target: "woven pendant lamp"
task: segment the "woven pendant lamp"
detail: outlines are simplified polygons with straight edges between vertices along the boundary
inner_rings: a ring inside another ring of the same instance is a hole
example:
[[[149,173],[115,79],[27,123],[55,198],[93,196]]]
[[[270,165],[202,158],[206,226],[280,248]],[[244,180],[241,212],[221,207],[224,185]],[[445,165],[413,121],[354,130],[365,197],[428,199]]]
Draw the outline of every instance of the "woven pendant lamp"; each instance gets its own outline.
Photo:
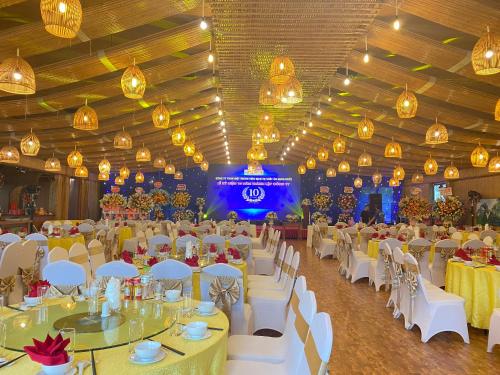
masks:
[[[162,100],[161,100],[159,105],[153,110],[152,116],[152,120],[155,127],[164,129],[168,128],[170,121],[170,114],[166,106],[162,104]]]
[[[258,124],[259,124],[259,128],[263,130],[267,129],[271,129],[275,124],[274,123],[274,118],[272,114],[267,112],[266,112],[259,115]]]
[[[105,158],[101,160],[98,166],[98,168],[99,172],[109,174],[111,170],[111,165],[109,161]]]
[[[88,105],[87,98],[85,101],[85,105],[79,108],[75,113],[73,120],[73,128],[81,130],[98,130],[98,117],[96,111]]]
[[[407,89],[407,84],[405,90],[398,98],[396,104],[396,108],[399,118],[411,118],[415,117],[417,110],[418,106],[418,102],[415,95]]]
[[[162,169],[165,168],[166,164],[166,161],[163,157],[159,156],[155,158],[153,162],[153,167],[156,168]]]
[[[83,163],[83,157],[81,153],[76,149],[76,145],[75,148],[67,157],[67,162],[69,167],[71,168],[75,168],[80,167]]]
[[[473,150],[470,157],[473,168],[474,167],[482,168],[487,166],[488,165],[489,155],[487,150],[479,143],[477,147]]]
[[[193,162],[197,164],[199,164],[203,161],[204,157],[202,153],[200,151],[196,151],[194,155],[193,156]]]
[[[290,105],[301,103],[303,100],[303,92],[302,85],[297,78],[292,76],[286,83],[277,86],[277,96],[281,102],[287,104],[292,104]]]
[[[144,175],[141,171],[137,171],[135,175],[135,182],[138,184],[140,184],[144,182]]]
[[[132,138],[129,133],[125,131],[124,127],[123,126],[122,131],[117,132],[114,138],[114,140],[113,147],[117,149],[125,149],[123,150],[131,149],[133,144]]]
[[[439,123],[438,122],[436,117],[436,122],[428,128],[427,132],[426,133],[426,138],[425,140],[426,144],[436,145],[437,144],[443,144],[448,142],[448,135],[447,128],[443,125]]]
[[[100,172],[99,172],[98,176],[98,180],[101,181],[108,181],[110,177],[109,174],[110,173]]]
[[[363,140],[366,140],[371,139],[374,133],[374,125],[372,121],[366,117],[365,113],[365,118],[359,122],[358,127],[358,137]]]
[[[281,98],[280,98],[277,104],[273,105],[273,108],[280,109],[289,109],[293,107],[293,104],[284,102],[281,101]]]
[[[117,176],[114,181],[115,184],[118,185],[124,185],[125,181],[123,180],[125,179],[120,176]]]
[[[363,184],[363,181],[359,176],[355,178],[353,183],[354,187],[359,189],[361,188]]]
[[[124,165],[120,168],[119,173],[120,177],[122,177],[124,179],[128,179],[130,175],[130,172],[129,168]]]
[[[12,58],[5,59],[0,65],[0,90],[10,93],[15,94],[28,95],[36,93],[36,85],[34,72],[31,66],[23,59],[19,55],[19,49],[17,49],[17,56]]]
[[[205,160],[200,163],[200,169],[203,171],[208,171],[209,167],[209,162]]]
[[[174,165],[170,163],[166,165],[164,171],[165,174],[169,174],[171,175],[175,174],[176,170],[175,165]]]
[[[434,160],[430,154],[429,157],[424,164],[424,170],[425,174],[430,175],[435,175],[438,171],[438,165],[435,159]]]
[[[497,173],[500,172],[500,157],[497,152],[497,155],[490,159],[488,166],[488,171],[493,173]]]
[[[385,148],[384,156],[387,158],[402,158],[402,150],[400,144],[396,142],[395,143],[393,138],[392,141],[387,144]]]
[[[272,61],[269,74],[269,78],[272,83],[280,85],[286,83],[291,77],[295,76],[295,71],[294,66],[290,58],[285,56],[277,56]]]
[[[185,156],[189,157],[193,156],[196,150],[196,148],[195,144],[191,141],[189,141],[189,140],[185,142],[183,149]]]
[[[399,165],[397,166],[396,166],[393,172],[393,178],[397,179],[399,181],[404,180],[405,176],[405,172],[404,168]]]
[[[0,162],[3,163],[12,164],[16,164],[20,162],[20,156],[19,152],[16,147],[12,146],[9,140],[9,145],[3,146],[0,150]]]
[[[136,155],[136,161],[139,162],[150,162],[151,160],[151,154],[150,150],[146,147],[145,147],[143,143],[142,147],[137,150]]]
[[[174,175],[174,179],[177,180],[182,180],[183,178],[183,172],[179,170],[175,172]]]
[[[389,181],[389,186],[392,187],[398,187],[400,185],[400,181],[394,178],[391,178]]]
[[[500,72],[500,37],[489,31],[489,27],[487,27],[486,33],[478,40],[474,46],[471,59],[473,68],[476,74],[481,75],[491,75]]]
[[[306,173],[307,169],[305,165],[301,164],[300,164],[297,169],[298,174],[303,175]]]
[[[125,70],[121,78],[121,86],[125,97],[132,99],[140,99],[143,97],[146,86],[146,80],[142,72],[139,67],[135,65],[135,58],[134,63]]]
[[[453,165],[453,163],[451,163],[451,165],[445,168],[444,175],[442,176],[446,179],[458,179],[459,177],[459,172],[458,168]]]
[[[346,142],[339,134],[334,140],[332,144],[333,149],[334,153],[340,154],[341,153],[345,153],[346,149]]]
[[[48,158],[45,162],[44,166],[44,170],[50,172],[57,172],[61,171],[61,164],[59,160],[52,155],[52,157]]]
[[[332,178],[336,177],[336,172],[335,168],[329,167],[326,171],[326,177],[328,178]]]
[[[377,170],[372,176],[372,181],[374,184],[376,186],[380,184],[381,184],[382,180],[382,174]]]
[[[249,160],[247,165],[247,169],[249,173],[254,173],[261,168],[261,166],[259,162],[255,160]]]
[[[173,146],[178,146],[180,147],[183,146],[186,140],[186,135],[184,129],[181,128],[180,123],[179,126],[173,131],[171,137]]]
[[[494,116],[496,121],[500,121],[500,100],[499,98],[496,104],[495,110],[495,114]]]
[[[317,156],[319,161],[323,161],[323,162],[328,160],[329,154],[329,150],[324,147],[320,147],[318,151]]]
[[[40,149],[40,142],[37,136],[33,133],[31,128],[30,133],[29,133],[24,136],[21,140],[20,145],[21,153],[26,156],[36,156],[38,153]]]
[[[82,20],[82,8],[79,0],[40,0],[40,10],[43,23],[47,32],[58,37],[70,39],[75,38],[80,28]]]
[[[359,156],[358,161],[358,166],[361,167],[367,167],[372,166],[372,159],[371,155],[365,152],[365,151]]]
[[[412,184],[419,184],[423,183],[424,179],[424,176],[420,173],[414,173],[412,176],[411,180]]]
[[[264,143],[275,143],[280,141],[280,133],[278,128],[274,126],[270,130],[265,132],[264,137]]]
[[[259,104],[262,105],[269,106],[273,106],[279,103],[279,99],[277,96],[277,86],[272,83],[268,81],[265,81],[261,86],[259,92]]]
[[[316,161],[311,155],[306,161],[306,167],[309,169],[315,169],[316,167]]]
[[[348,161],[344,160],[342,160],[339,164],[338,168],[338,172],[341,173],[346,173],[350,172],[350,165]]]
[[[84,166],[83,165],[81,166],[76,168],[75,171],[75,177],[83,178],[87,178],[88,176],[88,169]]]

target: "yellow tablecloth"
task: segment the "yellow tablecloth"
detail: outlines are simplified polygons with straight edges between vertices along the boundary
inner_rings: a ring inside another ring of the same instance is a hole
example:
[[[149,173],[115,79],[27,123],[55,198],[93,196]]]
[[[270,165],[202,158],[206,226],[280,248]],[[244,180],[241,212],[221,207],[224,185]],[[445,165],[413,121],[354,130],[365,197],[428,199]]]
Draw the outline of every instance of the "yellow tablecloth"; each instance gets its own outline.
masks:
[[[380,241],[376,240],[369,240],[367,253],[371,258],[375,258],[375,260],[378,256],[379,249],[379,245]],[[433,263],[432,262],[434,258],[435,250],[435,246],[433,243],[431,246],[429,258],[429,263]],[[408,246],[407,242],[402,244],[402,249],[403,253],[407,253],[408,251]]]
[[[177,375],[191,374],[196,375],[219,375],[225,372],[227,352],[227,342],[229,323],[224,313],[220,311],[213,317],[202,317],[194,315],[190,318],[183,318],[182,323],[186,323],[190,321],[206,321],[210,327],[222,327],[223,331],[210,330],[211,338],[199,341],[189,341],[179,336],[171,336],[166,332],[151,338],[185,353],[184,357],[168,350],[165,359],[157,363],[149,365],[136,365],[129,362],[128,357],[128,346],[125,345],[109,349],[98,350],[94,352],[97,374],[117,374],[124,375],[128,374]],[[2,369],[2,375],[35,374],[41,370],[40,364],[31,361],[28,356],[24,356],[13,365]],[[0,317],[5,318],[15,315],[21,315],[25,313],[5,308]],[[90,352],[82,352],[75,355],[75,363],[80,360],[91,360]],[[17,357],[23,353],[6,350],[4,355],[10,360]],[[88,375],[93,374],[90,366],[85,369],[84,374]],[[128,330],[128,324],[124,323],[121,328]],[[78,334],[75,342],[78,348]],[[51,335],[56,334],[52,328]],[[143,303],[153,303],[151,300]],[[65,299],[58,299],[59,303]],[[174,308],[174,304],[167,304]],[[45,337],[36,337],[43,340]]]
[[[79,234],[73,237],[69,236],[56,238],[58,237],[48,237],[48,246],[49,250],[57,246],[69,250],[71,246],[75,243],[80,243],[85,244],[85,240],[83,236],[84,235]]]
[[[459,262],[452,262],[450,259],[447,266],[445,287],[446,291],[460,296],[465,299],[465,310],[468,322],[474,327],[482,329],[488,329],[491,314],[494,308],[500,308],[500,297],[498,294],[500,291],[500,272],[496,270],[494,266],[488,266],[481,268],[474,268]]]
[[[128,226],[124,227],[126,226],[120,228],[118,239],[118,248],[120,252],[120,254],[123,248],[123,244],[125,240],[132,238],[132,228]]]

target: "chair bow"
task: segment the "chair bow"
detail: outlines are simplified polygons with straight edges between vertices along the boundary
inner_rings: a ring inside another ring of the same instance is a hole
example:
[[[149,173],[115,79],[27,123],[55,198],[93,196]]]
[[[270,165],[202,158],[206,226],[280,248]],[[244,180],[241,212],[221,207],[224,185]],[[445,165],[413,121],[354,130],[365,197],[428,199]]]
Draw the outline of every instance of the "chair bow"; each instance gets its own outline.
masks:
[[[30,267],[26,268],[20,268],[21,272],[21,278],[24,285],[27,289],[35,280],[35,267]]]
[[[249,252],[249,245],[247,244],[240,244],[238,245],[234,245],[234,247],[238,250],[240,254],[242,259],[245,260],[247,259]]]
[[[183,288],[182,280],[174,279],[163,279],[159,280],[161,283],[163,291],[164,290],[178,290],[182,292]]]
[[[8,276],[4,278],[0,278],[0,294],[3,295],[9,295],[12,291],[14,288],[16,280],[14,275],[10,276]]]
[[[79,295],[79,291],[78,286],[74,285],[62,285],[54,286],[56,285],[51,285],[48,290],[46,294],[46,296],[52,298],[56,298],[66,296],[77,296]]]
[[[209,289],[209,295],[210,299],[214,302],[217,307],[222,307],[223,311],[231,322],[231,311],[232,305],[236,303],[240,297],[240,289],[236,278],[223,276],[217,276],[211,283]]]

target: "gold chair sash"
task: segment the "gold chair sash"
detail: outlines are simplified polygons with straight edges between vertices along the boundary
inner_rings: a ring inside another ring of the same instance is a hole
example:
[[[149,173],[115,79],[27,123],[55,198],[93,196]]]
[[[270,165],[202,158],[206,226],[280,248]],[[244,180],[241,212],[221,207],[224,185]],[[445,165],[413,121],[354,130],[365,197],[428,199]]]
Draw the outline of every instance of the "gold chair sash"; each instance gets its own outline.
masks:
[[[249,245],[247,244],[241,244],[237,245],[231,245],[238,250],[241,256],[241,257],[244,261],[248,258],[249,250]]]
[[[54,298],[66,296],[77,296],[79,295],[79,291],[78,286],[74,285],[62,285],[54,286],[56,285],[51,285],[48,290],[46,295],[48,296],[46,297]]]
[[[15,275],[11,275],[13,276],[8,276],[4,278],[0,278],[0,294],[3,295],[9,295],[15,287],[16,278]]]
[[[458,247],[455,248],[451,247],[435,247],[435,253],[440,253],[441,258],[445,260],[446,261],[452,257],[453,257]]]
[[[87,263],[89,261],[88,259],[88,255],[86,254],[80,254],[82,255],[78,255],[71,257],[69,257],[69,261],[76,263],[81,264]]]
[[[94,255],[104,254],[104,246],[101,245],[99,246],[90,247],[88,250],[90,256],[96,256]]]
[[[179,290],[182,294],[183,286],[182,280],[176,279],[161,279],[159,280],[160,282],[163,290]]]
[[[298,310],[299,302],[300,302],[297,294],[295,290],[293,290],[292,295],[290,301],[290,305],[293,311],[297,314]]]
[[[411,327],[413,324],[412,318],[413,312],[413,306],[414,298],[416,297],[416,293],[418,285],[418,280],[419,270],[417,265],[409,263],[404,264],[405,275],[405,279],[409,292],[410,297],[409,300],[409,323]]]
[[[21,278],[24,285],[27,289],[34,282],[35,278],[35,268],[34,266],[26,268],[21,268],[20,266],[21,274]]]
[[[408,248],[408,252],[414,256],[417,261],[420,261],[422,258],[425,252],[429,252],[430,250],[430,246],[426,245],[421,246],[419,245],[409,245]]]
[[[48,246],[48,240],[37,240],[37,242],[36,240],[37,244],[39,247]]]
[[[294,326],[295,324],[296,331],[302,343],[305,343],[309,330],[309,326],[307,322],[306,322],[299,309],[295,310],[296,316]]]
[[[231,322],[231,311],[232,305],[238,301],[240,297],[240,289],[236,278],[224,276],[217,276],[211,283],[209,289],[209,295],[210,299],[214,302],[217,307],[222,307],[223,311]]]
[[[310,373],[313,374],[321,374],[325,373],[326,367],[326,363],[324,363],[319,355],[317,348],[312,335],[308,335],[305,343],[304,350]]]

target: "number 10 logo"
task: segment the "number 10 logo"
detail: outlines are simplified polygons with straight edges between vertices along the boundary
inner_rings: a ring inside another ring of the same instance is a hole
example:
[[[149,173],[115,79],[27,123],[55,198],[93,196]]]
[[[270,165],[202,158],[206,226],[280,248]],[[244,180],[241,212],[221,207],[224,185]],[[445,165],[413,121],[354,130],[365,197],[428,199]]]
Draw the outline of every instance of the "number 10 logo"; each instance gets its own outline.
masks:
[[[264,189],[260,187],[255,188],[245,187],[242,192],[242,196],[244,200],[250,203],[258,203],[262,201],[264,199],[265,195],[265,191]]]

